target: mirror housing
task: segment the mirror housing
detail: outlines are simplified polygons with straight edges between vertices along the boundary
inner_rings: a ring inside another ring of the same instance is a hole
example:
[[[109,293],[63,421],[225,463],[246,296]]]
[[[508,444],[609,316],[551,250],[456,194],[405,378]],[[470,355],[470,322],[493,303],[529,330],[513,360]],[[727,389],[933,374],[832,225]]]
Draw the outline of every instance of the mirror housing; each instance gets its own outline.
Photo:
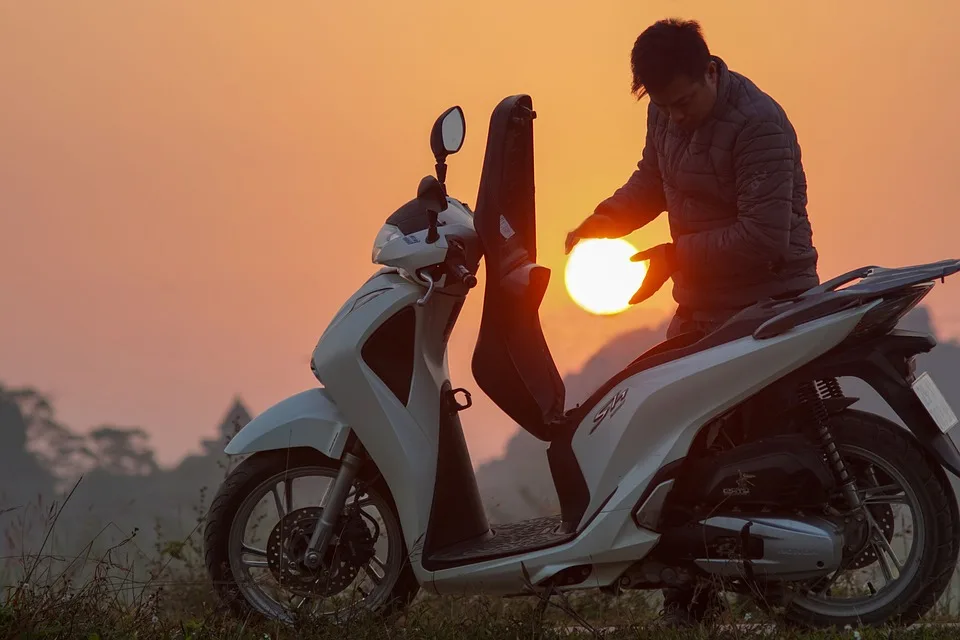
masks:
[[[435,122],[431,131],[430,144],[433,154],[437,162],[442,164],[448,155],[456,154],[462,147],[465,137],[465,118],[461,107],[455,106],[446,110]]]
[[[436,177],[427,175],[421,180],[417,192],[417,201],[427,212],[429,225],[426,242],[432,244],[439,238],[438,227],[438,213],[447,209],[447,201],[444,187]]]
[[[436,160],[436,166],[437,178],[444,194],[446,194],[445,184],[446,168],[445,160],[448,155],[458,152],[462,146],[465,138],[465,119],[462,109],[457,105],[446,110],[435,122],[431,131],[430,142],[431,149]]]

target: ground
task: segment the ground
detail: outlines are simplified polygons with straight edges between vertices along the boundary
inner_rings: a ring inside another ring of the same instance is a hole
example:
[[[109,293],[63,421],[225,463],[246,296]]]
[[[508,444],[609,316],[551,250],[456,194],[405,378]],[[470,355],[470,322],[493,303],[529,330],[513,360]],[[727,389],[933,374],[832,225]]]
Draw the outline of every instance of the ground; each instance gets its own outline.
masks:
[[[124,573],[129,569],[107,558],[98,558],[86,583],[74,584],[65,573],[55,576],[43,571],[44,562],[24,563],[22,579],[14,586],[8,587],[0,600],[0,638],[73,638],[89,640],[114,638],[243,639],[366,640],[375,638],[420,639],[543,639],[576,637],[613,639],[640,638],[742,638],[751,636],[804,639],[823,638],[958,638],[958,629],[947,621],[933,619],[925,626],[908,630],[841,629],[834,632],[805,633],[770,624],[755,608],[736,608],[721,621],[709,627],[684,632],[657,630],[650,626],[656,615],[656,595],[635,592],[614,597],[591,593],[552,598],[544,609],[536,596],[506,599],[439,597],[421,594],[407,610],[387,618],[368,615],[349,617],[336,621],[312,620],[293,627],[249,617],[232,616],[219,604],[202,573],[193,573],[194,566],[167,572],[173,558],[167,552],[146,580],[135,580]],[[184,549],[175,549],[173,554],[185,558]]]

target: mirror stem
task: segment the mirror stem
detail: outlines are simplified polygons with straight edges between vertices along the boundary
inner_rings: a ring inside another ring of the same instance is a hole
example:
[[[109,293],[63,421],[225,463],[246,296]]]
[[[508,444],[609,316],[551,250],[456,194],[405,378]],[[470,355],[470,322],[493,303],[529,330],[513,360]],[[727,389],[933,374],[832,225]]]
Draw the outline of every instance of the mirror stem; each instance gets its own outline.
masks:
[[[435,166],[436,171],[438,180],[443,188],[443,193],[445,197],[447,195],[447,191],[445,181],[447,166],[443,161],[439,161]]]

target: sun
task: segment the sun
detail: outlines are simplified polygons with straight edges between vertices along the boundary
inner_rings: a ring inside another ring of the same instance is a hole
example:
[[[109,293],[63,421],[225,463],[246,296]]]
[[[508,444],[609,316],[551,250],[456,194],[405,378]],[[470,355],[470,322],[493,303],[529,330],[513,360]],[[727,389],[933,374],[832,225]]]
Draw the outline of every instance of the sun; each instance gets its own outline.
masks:
[[[578,242],[569,256],[565,269],[565,282],[567,290],[574,302],[589,312],[600,315],[609,315],[619,313],[630,307],[629,301],[641,284],[646,273],[646,262],[631,262],[629,258],[638,251],[625,239],[588,239]]]

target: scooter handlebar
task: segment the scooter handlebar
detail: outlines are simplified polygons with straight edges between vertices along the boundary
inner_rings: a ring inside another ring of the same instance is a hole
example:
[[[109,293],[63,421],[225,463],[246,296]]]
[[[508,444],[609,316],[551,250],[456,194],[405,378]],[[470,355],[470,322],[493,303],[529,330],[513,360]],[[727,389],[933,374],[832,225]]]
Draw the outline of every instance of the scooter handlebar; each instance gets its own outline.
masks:
[[[472,288],[476,286],[478,282],[476,276],[469,271],[463,264],[456,264],[452,270],[452,275],[456,278],[463,284],[469,288]]]

